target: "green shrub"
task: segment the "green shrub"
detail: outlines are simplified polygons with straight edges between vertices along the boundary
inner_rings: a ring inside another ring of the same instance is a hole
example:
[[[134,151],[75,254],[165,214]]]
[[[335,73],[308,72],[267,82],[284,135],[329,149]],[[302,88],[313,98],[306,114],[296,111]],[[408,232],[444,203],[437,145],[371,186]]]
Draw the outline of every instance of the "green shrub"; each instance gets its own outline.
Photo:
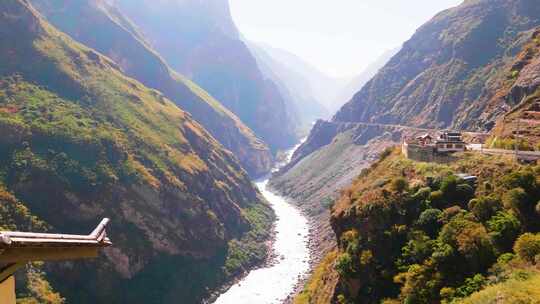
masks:
[[[373,260],[373,254],[371,250],[363,250],[360,255],[360,264],[364,266],[367,265],[369,265]]]
[[[458,200],[463,201],[463,200],[467,201],[472,197],[474,196],[474,188],[470,185],[466,183],[461,183],[463,184],[458,184],[456,189],[456,193]]]
[[[503,178],[503,183],[508,189],[517,188],[521,188],[528,192],[532,192],[537,186],[535,173],[530,170],[521,170],[519,171],[515,171],[508,174]]]
[[[391,189],[396,192],[399,193],[401,193],[407,190],[409,186],[408,182],[405,178],[401,177],[400,177],[393,179],[391,183]]]
[[[514,246],[514,252],[522,259],[528,262],[534,263],[536,256],[540,254],[540,234],[525,233],[519,237]]]
[[[440,294],[441,299],[441,303],[451,303],[452,301],[455,297],[456,291],[454,288],[446,287],[441,289]]]
[[[523,206],[527,200],[528,199],[528,195],[527,194],[523,188],[515,188],[510,190],[503,195],[503,203],[505,208],[515,210],[513,211],[518,211],[523,208]]]
[[[501,255],[500,255],[497,260],[497,263],[502,265],[506,265],[507,264],[515,258],[515,255],[512,253],[505,253]]]
[[[442,180],[440,189],[443,193],[443,195],[448,196],[453,196],[456,192],[458,183],[458,179],[457,177],[453,175],[449,175]]]
[[[513,244],[521,231],[521,224],[518,218],[517,219],[514,215],[507,212],[499,212],[494,216],[487,222],[487,226],[493,239],[502,249],[506,251],[511,249]]]
[[[437,190],[430,193],[430,197],[429,198],[433,206],[441,206],[444,201],[443,197],[443,193],[441,190]]]
[[[455,296],[461,298],[467,297],[468,296],[480,290],[485,286],[487,282],[485,277],[480,274],[477,274],[471,278],[468,278],[465,280],[465,284],[456,289],[456,291]]]
[[[490,196],[489,197],[481,196],[481,197],[470,200],[468,207],[470,211],[474,214],[477,219],[483,222],[487,221],[489,219],[502,209],[502,204],[497,198]]]
[[[513,70],[511,73],[510,77],[513,79],[517,78],[520,72],[517,70]]]
[[[419,201],[425,201],[429,199],[431,195],[431,188],[429,187],[422,187],[424,188],[420,188],[413,196],[413,199]]]
[[[347,298],[342,294],[338,295],[337,298],[338,304],[348,304]]]
[[[421,213],[416,223],[420,229],[421,228],[424,231],[430,236],[434,237],[437,233],[441,227],[441,220],[443,213],[440,209],[428,209]]]
[[[336,269],[340,275],[347,277],[351,276],[354,272],[353,265],[352,256],[348,253],[343,253],[338,256],[336,264]]]
[[[485,228],[482,224],[472,221],[465,215],[460,215],[455,217],[447,224],[443,227],[439,236],[440,241],[450,245],[458,250],[459,253],[467,260],[469,269],[473,271],[479,271],[485,267],[489,266],[495,259],[495,255],[491,240]]]

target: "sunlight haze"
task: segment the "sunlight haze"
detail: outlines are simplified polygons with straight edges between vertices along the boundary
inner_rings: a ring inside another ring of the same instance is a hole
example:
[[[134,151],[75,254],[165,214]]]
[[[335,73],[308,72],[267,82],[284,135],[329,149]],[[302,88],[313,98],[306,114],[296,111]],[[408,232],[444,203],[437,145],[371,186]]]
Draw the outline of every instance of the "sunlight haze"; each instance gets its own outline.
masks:
[[[241,33],[249,40],[260,42],[295,53],[327,74],[336,77],[348,77],[358,74],[384,52],[397,47],[410,38],[416,29],[440,11],[460,4],[463,0],[340,0],[336,1],[318,0],[230,0],[232,15]]]

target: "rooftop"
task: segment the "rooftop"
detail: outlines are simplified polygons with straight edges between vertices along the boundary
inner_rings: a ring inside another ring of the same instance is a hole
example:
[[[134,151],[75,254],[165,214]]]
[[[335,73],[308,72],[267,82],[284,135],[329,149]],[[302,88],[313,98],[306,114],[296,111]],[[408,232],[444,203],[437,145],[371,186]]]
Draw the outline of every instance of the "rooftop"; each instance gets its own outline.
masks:
[[[105,227],[109,223],[109,219],[105,218],[100,223],[89,235],[56,234],[4,231],[0,233],[0,263],[6,263],[36,261],[59,260],[65,260],[81,258],[88,258],[97,257],[99,248],[111,246],[112,244],[106,233]]]

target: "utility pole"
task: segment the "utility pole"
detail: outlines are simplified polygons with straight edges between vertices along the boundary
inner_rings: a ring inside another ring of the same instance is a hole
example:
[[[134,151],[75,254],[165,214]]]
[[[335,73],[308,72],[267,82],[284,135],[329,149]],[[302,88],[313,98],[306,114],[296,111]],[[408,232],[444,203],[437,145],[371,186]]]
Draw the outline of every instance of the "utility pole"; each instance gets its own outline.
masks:
[[[521,135],[520,126],[521,117],[520,117],[519,113],[517,113],[518,115],[516,119],[517,119],[517,128],[515,140],[515,153],[516,161],[520,162],[519,161],[519,147]],[[523,96],[523,97],[518,105],[518,106],[524,103],[524,102],[528,96],[527,95]]]
[[[516,161],[519,161],[519,147],[520,129],[520,119],[518,116],[517,121],[517,128],[515,140],[514,147],[515,145],[515,153]]]

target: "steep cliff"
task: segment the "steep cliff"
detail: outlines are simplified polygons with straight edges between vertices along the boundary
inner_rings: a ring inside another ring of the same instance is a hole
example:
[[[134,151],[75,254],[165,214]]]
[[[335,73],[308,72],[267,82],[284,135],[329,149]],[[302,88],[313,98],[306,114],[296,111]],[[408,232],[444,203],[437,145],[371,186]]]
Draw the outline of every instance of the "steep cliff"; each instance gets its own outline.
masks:
[[[286,101],[279,91],[275,83],[264,77],[250,51],[241,39],[230,14],[228,2],[224,0],[200,1],[190,0],[157,1],[139,0],[115,0],[116,5],[135,23],[151,44],[173,68],[198,84],[223,103],[223,105],[233,112],[274,150],[288,147],[295,143],[295,127],[287,110]]]
[[[488,144],[494,147],[507,148],[512,148],[516,145],[525,150],[540,150],[540,27],[533,32],[529,42],[514,60],[506,69],[506,79],[500,82],[489,100],[488,108],[494,108],[507,103],[516,105],[504,115],[498,119],[495,127],[492,131],[492,136]],[[486,115],[490,112],[486,110]]]
[[[261,140],[231,112],[197,85],[170,69],[164,61],[149,45],[135,27],[118,9],[102,0],[89,0],[65,2],[48,0],[34,0],[30,2],[56,27],[81,43],[92,48],[114,60],[125,74],[136,79],[145,85],[161,92],[183,109],[189,112],[200,123],[223,145],[237,156],[240,162],[250,175],[257,177],[269,172],[272,162],[272,156],[266,144]]]
[[[402,50],[365,86],[334,117],[334,121],[364,121],[422,126],[459,128],[485,130],[491,129],[496,119],[514,105],[516,101],[510,100],[496,108],[488,108],[489,96],[493,93],[491,89],[494,83],[506,78],[505,66],[513,61],[531,35],[531,30],[540,25],[540,8],[535,0],[468,0],[459,6],[442,12],[417,30],[411,39],[404,44]]]
[[[163,95],[122,74],[117,64],[93,50],[75,42],[42,19],[26,0],[5,0],[0,3],[0,135],[0,181],[2,193],[7,192],[8,202],[22,204],[27,211],[44,222],[51,231],[78,233],[89,230],[99,217],[111,217],[110,237],[116,242],[97,261],[45,265],[53,287],[69,300],[81,303],[154,303],[173,302],[181,298],[186,303],[198,303],[209,291],[248,266],[263,260],[265,256],[264,239],[268,236],[272,213],[233,155],[217,142],[202,126]],[[17,216],[8,216],[7,221],[24,228],[26,223],[17,223]]]
[[[352,99],[353,96],[368,82],[377,74],[379,70],[387,64],[393,56],[397,54],[401,48],[400,47],[385,51],[383,54],[368,66],[357,76],[352,79],[339,93],[336,98],[335,102],[338,107],[339,108]]]

